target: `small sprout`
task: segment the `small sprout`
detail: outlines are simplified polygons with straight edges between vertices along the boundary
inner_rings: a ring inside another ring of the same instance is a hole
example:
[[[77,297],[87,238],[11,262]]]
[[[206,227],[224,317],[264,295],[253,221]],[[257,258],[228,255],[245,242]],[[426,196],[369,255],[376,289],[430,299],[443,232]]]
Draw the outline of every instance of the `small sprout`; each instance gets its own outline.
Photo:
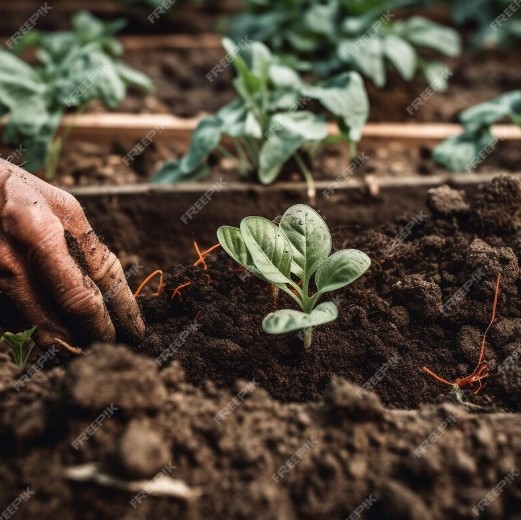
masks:
[[[270,334],[282,334],[299,330],[304,330],[304,348],[310,348],[313,328],[335,320],[339,314],[335,304],[330,301],[316,305],[323,294],[337,290],[353,282],[367,270],[371,262],[365,253],[352,249],[340,250],[330,256],[332,241],[329,229],[323,218],[309,206],[298,203],[287,210],[278,225],[262,217],[245,217],[238,228],[226,226],[220,227],[217,234],[221,246],[232,258],[253,274],[283,291],[297,302],[301,310],[282,309],[267,315],[262,324],[264,331]],[[310,295],[310,284],[314,274],[317,291]]]
[[[32,328],[19,333],[5,332],[0,339],[10,345],[15,363],[19,368],[24,368],[35,343],[29,340],[36,329],[36,325]],[[28,341],[30,344],[29,348],[25,348]]]

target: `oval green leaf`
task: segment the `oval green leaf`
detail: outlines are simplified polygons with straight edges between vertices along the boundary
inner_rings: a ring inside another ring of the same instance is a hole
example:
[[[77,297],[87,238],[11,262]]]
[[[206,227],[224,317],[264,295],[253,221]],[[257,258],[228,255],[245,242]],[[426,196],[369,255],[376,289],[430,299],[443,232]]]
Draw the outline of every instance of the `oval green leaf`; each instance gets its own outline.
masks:
[[[262,217],[246,217],[241,222],[240,227],[240,231],[245,244],[254,262],[255,266],[266,280],[274,284],[282,284],[291,283],[290,277],[290,269],[292,262],[292,252],[291,245],[282,231],[271,221]]]
[[[351,283],[358,278],[369,268],[371,261],[369,257],[364,253],[358,250],[352,249],[347,249],[338,251],[332,255],[318,268],[315,279],[317,288],[321,294],[339,289]]]
[[[318,212],[304,204],[296,204],[288,209],[284,214],[280,223],[280,227],[288,239],[292,247],[293,260],[291,271],[303,281],[307,282],[318,268],[322,262],[324,262],[331,252],[332,242],[328,226]]]
[[[264,280],[266,280],[257,269],[242,237],[240,229],[232,226],[220,226],[217,232],[217,237],[219,242],[225,251],[237,262],[253,274]]]
[[[298,330],[306,329],[311,327],[315,327],[335,320],[338,315],[338,310],[336,306],[333,302],[324,302],[316,307],[310,314],[290,309],[284,309],[268,314],[264,319],[262,325],[264,332],[271,334],[282,334]]]

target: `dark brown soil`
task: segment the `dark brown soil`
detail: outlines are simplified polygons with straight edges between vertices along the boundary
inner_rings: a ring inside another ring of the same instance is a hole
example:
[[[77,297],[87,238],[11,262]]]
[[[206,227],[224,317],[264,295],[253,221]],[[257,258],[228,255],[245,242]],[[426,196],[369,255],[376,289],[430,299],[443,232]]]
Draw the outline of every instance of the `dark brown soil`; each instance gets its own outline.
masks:
[[[35,494],[19,506],[18,518],[102,519],[129,518],[325,520],[349,518],[365,500],[364,518],[374,520],[473,519],[475,506],[502,481],[503,493],[483,509],[483,518],[520,520],[521,488],[519,473],[521,420],[518,413],[521,382],[519,362],[510,364],[498,373],[498,365],[520,350],[517,338],[521,322],[519,295],[521,183],[502,176],[469,196],[443,187],[429,193],[428,213],[419,199],[411,202],[405,216],[363,233],[331,222],[336,247],[359,247],[374,259],[370,271],[339,295],[340,316],[336,323],[317,329],[312,350],[303,354],[294,336],[269,338],[260,329],[261,316],[274,307],[266,287],[249,277],[243,283],[223,253],[209,259],[210,284],[196,268],[172,267],[164,294],[158,298],[141,298],[149,325],[146,340],[131,352],[126,347],[98,344],[66,367],[46,368],[34,375],[19,393],[13,387],[21,375],[8,358],[5,346],[0,347],[0,509],[6,508],[28,486]],[[128,504],[136,493],[67,480],[66,469],[87,462],[99,462],[104,471],[128,480],[152,477],[170,462],[176,467],[171,477],[181,479],[200,494],[189,501],[151,496],[135,509]],[[502,274],[497,320],[490,332],[486,353],[492,373],[478,398],[466,393],[463,398],[483,408],[457,405],[449,388],[439,384],[420,371],[424,364],[450,379],[472,372],[482,332],[489,319],[496,273]],[[469,293],[445,315],[441,312],[443,303],[479,269],[485,275],[471,287]],[[76,451],[70,444],[111,404],[118,409]],[[153,358],[177,340],[177,351],[160,371]],[[182,303],[167,300],[173,286],[188,279],[194,283],[184,291]],[[393,239],[421,209],[425,216],[402,241]],[[200,326],[179,343],[180,333],[196,320]],[[210,212],[202,212],[207,228],[218,227]],[[322,204],[325,215],[339,215],[338,206]],[[369,383],[373,391],[363,392],[359,385]],[[387,365],[381,378],[370,380]],[[389,410],[420,406],[418,410]]]

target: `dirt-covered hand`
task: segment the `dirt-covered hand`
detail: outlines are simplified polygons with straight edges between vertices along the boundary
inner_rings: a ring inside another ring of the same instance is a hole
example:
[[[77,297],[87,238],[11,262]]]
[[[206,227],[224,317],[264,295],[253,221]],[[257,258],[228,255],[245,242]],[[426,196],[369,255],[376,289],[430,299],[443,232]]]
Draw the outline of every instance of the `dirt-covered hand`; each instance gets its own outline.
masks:
[[[73,196],[44,182],[20,168],[0,159],[0,288],[22,317],[27,327],[37,325],[34,339],[39,346],[45,347],[54,343],[56,338],[75,344],[87,344],[92,340],[137,342],[143,337],[144,326],[136,301],[128,286],[120,262],[97,237],[87,220],[79,203]]]

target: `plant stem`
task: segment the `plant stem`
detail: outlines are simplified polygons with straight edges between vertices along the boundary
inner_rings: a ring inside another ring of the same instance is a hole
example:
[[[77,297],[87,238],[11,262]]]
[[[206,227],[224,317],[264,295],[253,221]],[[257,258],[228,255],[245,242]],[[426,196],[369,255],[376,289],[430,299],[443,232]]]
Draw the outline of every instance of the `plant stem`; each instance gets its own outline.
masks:
[[[304,161],[297,151],[294,155],[296,161],[299,167],[308,186],[307,194],[309,199],[312,206],[315,205],[316,191],[313,177],[311,173],[307,167]]]
[[[312,327],[310,327],[305,329],[304,330],[304,349],[306,350],[310,348],[312,339]]]

